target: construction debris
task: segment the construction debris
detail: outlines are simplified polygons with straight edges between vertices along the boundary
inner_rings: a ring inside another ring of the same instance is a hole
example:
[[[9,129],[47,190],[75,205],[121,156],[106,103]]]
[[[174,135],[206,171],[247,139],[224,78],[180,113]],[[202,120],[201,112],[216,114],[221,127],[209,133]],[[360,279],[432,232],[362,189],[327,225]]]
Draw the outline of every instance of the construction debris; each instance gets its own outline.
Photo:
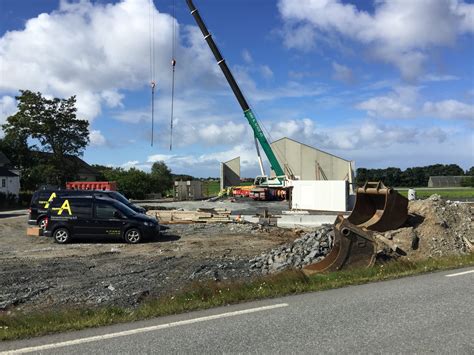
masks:
[[[267,253],[263,253],[258,257],[250,260],[251,265],[251,269],[260,269],[263,274],[274,273],[285,269],[292,268],[300,269],[307,265],[318,262],[323,259],[333,247],[334,237],[334,232],[332,226],[323,226],[321,229],[307,233],[290,243],[274,249]]]
[[[410,201],[409,205],[407,222],[400,228],[382,233],[374,233],[374,237],[378,243],[378,256],[380,260],[403,257],[409,260],[415,260],[452,255],[460,255],[473,252],[474,236],[474,229],[472,208],[470,204],[443,200],[436,194],[425,200]],[[320,262],[329,254],[334,243],[334,230],[332,226],[324,226],[318,229],[306,234],[293,242],[281,246],[250,260],[252,270],[258,270],[264,274],[273,273],[292,268],[301,269],[308,265]]]
[[[474,226],[472,220],[472,208],[469,203],[455,202],[441,199],[439,195],[432,195],[429,199],[422,200],[410,201],[409,208],[409,217],[404,227],[393,231],[389,231],[383,234],[387,239],[391,240],[403,250],[407,253],[407,258],[417,260],[433,257],[438,257],[450,255],[458,255],[472,252],[471,246],[474,241]]]
[[[233,218],[230,218],[231,211],[224,208],[215,208],[209,209],[205,208],[201,208],[194,211],[172,210],[148,210],[147,215],[157,218],[161,224],[175,224],[198,223],[226,223],[233,222]]]

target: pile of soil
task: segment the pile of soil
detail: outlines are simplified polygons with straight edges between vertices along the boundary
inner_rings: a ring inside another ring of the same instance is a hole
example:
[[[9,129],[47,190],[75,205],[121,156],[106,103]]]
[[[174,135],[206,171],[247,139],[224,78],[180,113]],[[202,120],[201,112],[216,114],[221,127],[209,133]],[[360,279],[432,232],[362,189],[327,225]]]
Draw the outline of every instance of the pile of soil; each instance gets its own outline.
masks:
[[[384,233],[385,237],[391,240],[408,255],[405,257],[411,260],[419,260],[431,257],[438,257],[452,255],[459,255],[471,252],[469,243],[474,242],[474,229],[470,204],[443,200],[439,195],[433,195],[429,198],[424,200],[409,201],[409,217],[404,227],[396,230]]]

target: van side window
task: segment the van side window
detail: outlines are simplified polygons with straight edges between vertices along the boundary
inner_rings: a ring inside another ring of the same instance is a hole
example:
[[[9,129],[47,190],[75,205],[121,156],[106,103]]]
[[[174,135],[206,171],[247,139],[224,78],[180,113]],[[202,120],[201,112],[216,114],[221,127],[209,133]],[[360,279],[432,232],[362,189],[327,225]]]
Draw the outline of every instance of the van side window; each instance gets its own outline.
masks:
[[[73,217],[74,216],[75,216],[83,218],[91,218],[92,216],[92,200],[77,200],[71,199],[70,202]]]
[[[114,206],[105,204],[96,203],[95,207],[96,213],[96,217],[100,219],[114,219],[114,213],[119,210],[117,210]]]

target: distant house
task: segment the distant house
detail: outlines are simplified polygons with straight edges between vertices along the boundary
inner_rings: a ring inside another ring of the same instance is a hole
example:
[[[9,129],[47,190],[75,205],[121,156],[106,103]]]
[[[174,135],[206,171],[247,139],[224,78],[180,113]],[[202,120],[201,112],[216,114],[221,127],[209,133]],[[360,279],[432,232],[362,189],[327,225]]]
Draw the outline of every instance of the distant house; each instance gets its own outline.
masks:
[[[0,151],[0,193],[7,194],[12,194],[18,197],[20,189],[20,177],[17,171],[10,169],[10,160],[6,157],[4,153]]]
[[[10,165],[10,160],[6,157],[4,153],[0,151],[0,167],[5,167]]]
[[[101,174],[95,169],[83,160],[80,158],[76,156],[68,156],[67,158],[74,166],[78,167],[78,169],[77,173],[78,177],[77,180],[80,181],[96,181],[100,180],[100,178]]]
[[[460,187],[462,180],[467,177],[465,176],[430,176],[429,179],[428,183],[428,187],[440,188],[441,187]]]

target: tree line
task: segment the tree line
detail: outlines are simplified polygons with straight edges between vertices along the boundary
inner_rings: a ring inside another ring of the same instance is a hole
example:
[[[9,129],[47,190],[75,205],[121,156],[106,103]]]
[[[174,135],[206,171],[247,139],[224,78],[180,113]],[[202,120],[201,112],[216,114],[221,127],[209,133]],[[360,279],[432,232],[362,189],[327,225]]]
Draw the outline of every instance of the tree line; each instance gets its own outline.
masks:
[[[455,164],[447,164],[449,165],[438,164],[420,167],[414,167],[408,168],[402,171],[400,168],[390,167],[383,169],[374,169],[358,168],[356,171],[356,182],[358,185],[362,185],[367,181],[382,181],[386,186],[401,187],[426,187],[430,176],[465,176],[464,182],[465,186],[471,186],[474,174],[474,166],[465,172],[462,168]]]
[[[129,198],[136,199],[144,199],[148,194],[159,193],[165,196],[170,190],[172,188],[174,179],[170,169],[166,165],[163,161],[153,163],[150,173],[149,173],[133,168],[128,169],[109,167],[101,165],[92,165],[101,175],[101,180],[117,182],[117,187],[120,192]]]
[[[40,92],[35,93],[28,90],[20,90],[20,95],[16,97],[17,103],[17,112],[6,119],[6,123],[2,125],[4,136],[0,141],[0,149],[9,159],[14,167],[19,169],[21,173],[21,185],[23,190],[33,190],[42,184],[62,185],[76,174],[78,167],[67,157],[74,156],[82,156],[85,149],[89,142],[89,124],[87,120],[77,119],[76,114],[76,97],[72,96],[66,99],[44,97]]]
[[[22,191],[33,191],[42,185],[51,185],[63,187],[67,181],[73,181],[77,179],[80,166],[74,157],[81,157],[89,142],[89,124],[87,120],[77,118],[76,97],[72,96],[66,99],[45,97],[39,92],[34,92],[27,90],[20,90],[20,95],[16,97],[17,103],[17,112],[7,118],[5,123],[1,127],[4,133],[4,137],[0,139],[0,149],[9,159],[13,167],[19,169],[21,178],[20,182]],[[119,189],[129,198],[141,198],[150,193],[164,193],[172,187],[173,179],[171,172],[164,162],[153,163],[150,174],[136,169],[127,170],[102,166],[94,166],[101,175],[100,180],[117,181]]]

